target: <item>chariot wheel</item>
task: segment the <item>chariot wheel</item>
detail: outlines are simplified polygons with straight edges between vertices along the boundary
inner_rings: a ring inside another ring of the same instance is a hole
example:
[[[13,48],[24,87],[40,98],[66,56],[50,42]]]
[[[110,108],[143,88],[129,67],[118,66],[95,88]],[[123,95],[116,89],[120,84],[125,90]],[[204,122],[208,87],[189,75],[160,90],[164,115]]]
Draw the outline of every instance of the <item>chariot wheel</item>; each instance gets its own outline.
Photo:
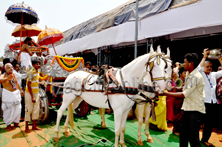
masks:
[[[81,117],[85,117],[89,112],[91,108],[91,106],[83,100],[75,110],[76,114]]]
[[[40,105],[39,118],[37,122],[39,123],[37,124],[41,124],[46,122],[49,116],[49,110],[48,99],[46,94],[44,90],[40,88],[39,90],[40,98]]]

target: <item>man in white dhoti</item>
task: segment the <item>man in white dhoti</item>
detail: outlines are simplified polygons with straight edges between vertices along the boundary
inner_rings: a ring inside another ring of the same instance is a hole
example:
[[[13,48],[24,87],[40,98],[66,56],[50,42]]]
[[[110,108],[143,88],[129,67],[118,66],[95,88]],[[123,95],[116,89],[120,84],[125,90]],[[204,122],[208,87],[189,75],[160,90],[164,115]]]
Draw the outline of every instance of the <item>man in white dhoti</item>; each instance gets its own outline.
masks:
[[[14,121],[14,126],[17,127],[19,127],[19,123],[21,112],[21,95],[24,95],[24,93],[20,86],[14,73],[13,72],[13,67],[10,62],[5,65],[5,70],[6,72],[0,76],[0,84],[1,82],[3,87],[2,96],[2,103],[3,117],[3,121],[6,123],[7,127],[6,129],[8,130],[12,129],[11,123],[12,124]]]

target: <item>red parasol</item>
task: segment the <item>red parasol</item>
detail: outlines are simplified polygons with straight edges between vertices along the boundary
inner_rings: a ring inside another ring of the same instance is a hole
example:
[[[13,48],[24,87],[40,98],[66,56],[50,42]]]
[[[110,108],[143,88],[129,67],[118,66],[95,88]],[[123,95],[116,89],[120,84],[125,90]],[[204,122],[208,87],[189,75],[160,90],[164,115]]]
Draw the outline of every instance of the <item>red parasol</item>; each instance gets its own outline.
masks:
[[[54,50],[56,55],[57,55],[55,48],[53,44],[56,42],[61,40],[64,36],[64,34],[57,29],[53,28],[47,28],[47,27],[46,25],[46,29],[41,32],[38,36],[38,44],[41,45],[47,45],[52,44]]]

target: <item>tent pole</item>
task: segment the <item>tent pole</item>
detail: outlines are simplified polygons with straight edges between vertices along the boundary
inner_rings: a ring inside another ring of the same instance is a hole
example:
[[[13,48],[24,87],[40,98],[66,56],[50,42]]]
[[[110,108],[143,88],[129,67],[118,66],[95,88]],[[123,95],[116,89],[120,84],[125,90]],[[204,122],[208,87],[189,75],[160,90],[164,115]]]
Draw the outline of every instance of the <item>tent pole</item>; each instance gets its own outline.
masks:
[[[147,39],[147,53],[149,53],[149,39]]]
[[[138,0],[136,0],[136,14],[135,27],[135,43],[134,47],[135,45],[134,50],[134,59],[137,58],[137,47],[138,33]]]

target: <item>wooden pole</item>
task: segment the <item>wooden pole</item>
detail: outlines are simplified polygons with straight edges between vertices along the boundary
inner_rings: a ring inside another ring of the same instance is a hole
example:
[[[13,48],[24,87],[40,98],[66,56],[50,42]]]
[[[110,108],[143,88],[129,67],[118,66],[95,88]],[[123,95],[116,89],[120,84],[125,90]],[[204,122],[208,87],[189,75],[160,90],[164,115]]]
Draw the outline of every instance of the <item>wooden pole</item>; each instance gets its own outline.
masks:
[[[22,11],[21,19],[21,23],[20,36],[20,52],[21,50],[21,44],[22,32],[23,18],[23,13]],[[21,53],[19,56],[19,63],[21,60]]]
[[[54,47],[53,42],[52,44],[53,48],[56,55],[57,55],[57,53]]]

